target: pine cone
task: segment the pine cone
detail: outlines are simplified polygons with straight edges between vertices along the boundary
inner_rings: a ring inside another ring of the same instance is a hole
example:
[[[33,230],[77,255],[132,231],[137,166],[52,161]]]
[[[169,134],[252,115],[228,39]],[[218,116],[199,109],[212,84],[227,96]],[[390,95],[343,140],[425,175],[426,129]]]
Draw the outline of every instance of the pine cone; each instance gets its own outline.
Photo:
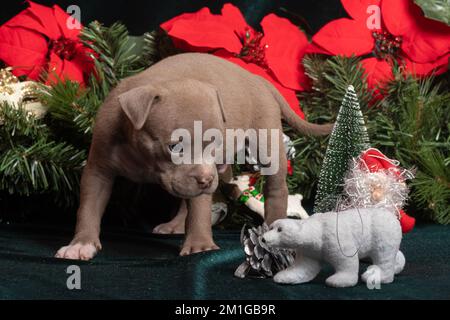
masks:
[[[295,252],[290,250],[271,248],[261,241],[262,235],[270,229],[268,227],[266,223],[256,228],[250,228],[246,230],[246,226],[244,226],[241,232],[241,243],[243,246],[246,257],[246,261],[241,264],[236,270],[234,274],[236,277],[243,278],[247,276],[247,275],[260,278],[271,277],[278,272],[288,267],[293,263],[295,256]]]

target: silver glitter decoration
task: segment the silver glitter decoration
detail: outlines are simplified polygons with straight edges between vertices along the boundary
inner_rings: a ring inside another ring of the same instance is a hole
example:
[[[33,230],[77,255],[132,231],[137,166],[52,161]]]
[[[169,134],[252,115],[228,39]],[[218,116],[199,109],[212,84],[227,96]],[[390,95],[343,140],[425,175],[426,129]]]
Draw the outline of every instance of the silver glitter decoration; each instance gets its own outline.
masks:
[[[359,157],[353,158],[350,168],[344,180],[344,185],[343,194],[345,199],[339,203],[339,211],[351,208],[377,208],[384,207],[396,211],[404,206],[408,198],[409,189],[405,181],[413,178],[414,176],[410,170],[402,169],[398,167],[390,169],[380,170],[376,172],[372,172],[361,163],[363,163]]]

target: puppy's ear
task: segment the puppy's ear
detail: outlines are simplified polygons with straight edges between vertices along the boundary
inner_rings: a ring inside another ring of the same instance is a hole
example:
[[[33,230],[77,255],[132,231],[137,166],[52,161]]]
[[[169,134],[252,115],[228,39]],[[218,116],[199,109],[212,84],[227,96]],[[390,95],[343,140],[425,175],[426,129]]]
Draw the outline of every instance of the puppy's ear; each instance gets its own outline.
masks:
[[[119,95],[118,99],[122,109],[126,115],[133,125],[136,130],[140,130],[144,125],[148,117],[151,108],[154,103],[159,100],[159,96],[156,92],[155,88],[148,86],[143,86],[131,90]]]

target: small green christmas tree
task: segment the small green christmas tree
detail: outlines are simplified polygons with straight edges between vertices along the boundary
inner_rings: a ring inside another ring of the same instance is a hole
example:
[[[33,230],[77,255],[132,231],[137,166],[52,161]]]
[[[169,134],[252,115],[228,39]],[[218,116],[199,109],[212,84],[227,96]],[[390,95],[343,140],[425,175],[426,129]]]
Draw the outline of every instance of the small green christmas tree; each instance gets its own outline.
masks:
[[[319,178],[318,188],[314,208],[314,212],[327,212],[335,209],[336,203],[342,191],[342,186],[345,174],[348,170],[351,158],[358,156],[363,151],[370,147],[369,139],[362,112],[361,112],[357,96],[355,92],[354,87],[351,85],[348,87],[340,108],[334,128],[329,141]]]

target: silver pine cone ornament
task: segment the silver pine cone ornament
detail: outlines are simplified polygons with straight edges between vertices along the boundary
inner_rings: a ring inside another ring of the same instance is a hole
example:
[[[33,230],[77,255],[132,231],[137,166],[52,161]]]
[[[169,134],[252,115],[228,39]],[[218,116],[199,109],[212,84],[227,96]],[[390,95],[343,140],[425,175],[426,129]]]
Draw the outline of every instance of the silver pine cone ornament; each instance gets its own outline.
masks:
[[[293,263],[295,256],[295,251],[273,248],[269,248],[265,243],[261,241],[263,234],[269,230],[269,228],[265,222],[262,226],[256,227],[246,229],[245,225],[241,232],[241,243],[245,253],[246,259],[236,270],[234,274],[236,277],[243,278],[247,276],[260,278],[271,277],[278,272],[285,269]]]

